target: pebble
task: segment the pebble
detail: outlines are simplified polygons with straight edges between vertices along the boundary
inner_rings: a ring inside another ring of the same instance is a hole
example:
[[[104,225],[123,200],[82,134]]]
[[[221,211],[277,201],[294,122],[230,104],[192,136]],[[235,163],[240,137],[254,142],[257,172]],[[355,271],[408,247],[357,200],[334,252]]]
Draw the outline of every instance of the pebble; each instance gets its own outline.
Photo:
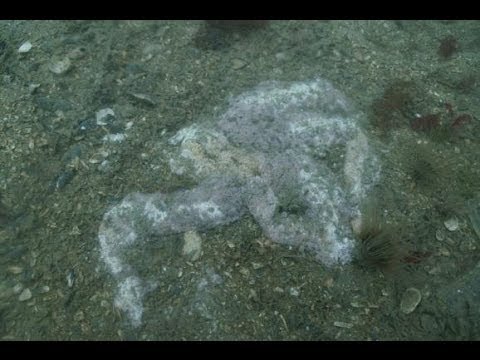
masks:
[[[454,231],[458,230],[459,226],[459,222],[457,218],[453,218],[446,220],[444,223],[445,227],[450,231]]]
[[[13,288],[13,292],[16,294],[20,293],[22,291],[23,287],[23,285],[21,284],[16,284]]]
[[[110,108],[103,108],[105,109],[100,109],[100,110],[96,112],[96,124],[100,126],[103,126],[108,125],[109,121],[108,121],[111,117],[115,117],[115,115],[114,111]]]
[[[249,294],[248,299],[252,299],[256,301],[258,301],[258,296],[255,290],[251,289],[250,290]]]
[[[346,328],[349,329],[353,327],[353,324],[339,321],[335,321],[334,324],[334,326],[342,328]]]
[[[324,286],[328,288],[332,287],[334,283],[334,282],[333,278],[327,278],[323,283]]]
[[[437,230],[435,235],[437,240],[440,241],[444,241],[446,237],[444,233],[441,229],[439,229]]]
[[[8,271],[13,274],[19,274],[23,272],[23,271],[22,267],[18,266],[10,266],[9,268],[8,266]]]
[[[286,54],[284,53],[286,52],[279,52],[275,54],[275,58],[280,61],[286,60],[287,58]]]
[[[439,255],[448,257],[449,255],[450,257],[450,251],[444,248],[441,248],[438,253],[439,253]]]
[[[72,268],[67,274],[66,279],[68,288],[72,288],[75,282],[75,272]]]
[[[250,273],[248,269],[243,267],[239,270],[240,274],[241,274],[247,277],[247,275],[248,277]]]
[[[41,287],[40,292],[41,293],[46,293],[50,291],[50,290],[49,286],[45,285]]]
[[[263,267],[263,264],[255,262],[253,262],[251,263],[254,270],[257,270]]]
[[[31,45],[30,41],[26,41],[18,48],[17,52],[20,53],[26,53],[30,51],[32,47],[32,43]]]
[[[353,57],[359,62],[363,63],[367,58],[364,50],[359,48],[355,48],[353,52]]]
[[[298,288],[293,287],[292,286],[289,290],[291,296],[298,297],[300,293]]]
[[[68,58],[73,60],[80,59],[84,57],[86,53],[86,49],[82,47],[78,47],[69,52],[67,55]]]
[[[75,313],[74,317],[74,321],[78,322],[84,320],[85,317],[83,311],[82,312],[81,310],[76,313]]]
[[[130,92],[129,95],[140,102],[147,105],[152,106],[152,107],[156,105],[156,103],[149,95],[138,93],[134,93]]]
[[[401,311],[405,314],[409,314],[411,313],[416,309],[422,298],[421,292],[417,289],[412,287],[407,289],[403,295],[401,300],[400,307]]]
[[[66,72],[70,69],[71,65],[71,62],[69,58],[65,57],[64,59],[50,63],[48,67],[50,71],[56,74],[62,74]]]
[[[201,254],[202,240],[198,233],[194,231],[189,231],[184,234],[184,243],[182,251],[183,255],[188,256],[193,261],[197,260],[200,256]]]
[[[28,89],[30,94],[34,94],[36,91],[41,85],[42,84],[35,83],[31,83],[33,84],[29,84]]]
[[[13,296],[13,289],[7,285],[8,284],[4,282],[0,282],[0,299],[2,299],[10,297],[12,294]]]
[[[247,64],[246,62],[240,59],[233,59],[232,63],[232,67],[234,70],[238,70],[246,66]]]
[[[32,298],[32,294],[30,290],[27,288],[23,290],[19,296],[19,301],[24,301],[28,300]]]

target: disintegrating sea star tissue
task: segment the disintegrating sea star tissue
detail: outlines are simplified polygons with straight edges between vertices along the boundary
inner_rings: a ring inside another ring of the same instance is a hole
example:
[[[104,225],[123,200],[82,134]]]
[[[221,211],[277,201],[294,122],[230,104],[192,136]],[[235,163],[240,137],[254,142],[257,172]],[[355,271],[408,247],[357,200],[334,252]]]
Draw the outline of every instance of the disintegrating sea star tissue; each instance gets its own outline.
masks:
[[[131,194],[107,211],[100,226],[99,237],[102,259],[117,282],[115,305],[125,311],[133,326],[142,324],[144,294],[156,286],[148,279],[140,278],[136,268],[126,260],[130,250],[141,251],[142,245],[150,241],[162,241],[162,236],[195,230],[202,231],[239,220],[245,214],[251,214],[268,238],[280,244],[302,247],[310,251],[327,267],[350,262],[354,242],[349,221],[359,216],[359,205],[380,176],[379,163],[368,140],[360,126],[360,114],[354,111],[345,97],[326,80],[318,78],[307,82],[264,82],[251,90],[232,98],[226,111],[216,118],[186,127],[170,138],[169,147],[164,152],[172,172],[193,177],[199,185],[190,189],[169,193]]]

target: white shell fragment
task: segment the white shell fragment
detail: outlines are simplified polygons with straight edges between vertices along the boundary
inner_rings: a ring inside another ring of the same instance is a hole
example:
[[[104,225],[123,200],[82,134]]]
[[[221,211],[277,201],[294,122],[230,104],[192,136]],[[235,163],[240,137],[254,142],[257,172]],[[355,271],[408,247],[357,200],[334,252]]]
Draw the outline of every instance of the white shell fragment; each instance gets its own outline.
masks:
[[[189,231],[184,234],[184,245],[182,251],[183,255],[190,257],[192,261],[193,261],[197,260],[200,256],[201,254],[202,240],[198,233],[194,231]]]
[[[338,327],[343,328],[349,329],[353,327],[353,324],[339,321],[335,321],[334,324],[334,326]]]
[[[457,218],[453,218],[446,220],[444,223],[445,227],[450,231],[454,231],[458,230],[459,226],[459,222]]]
[[[109,115],[111,116],[115,116],[115,115],[114,111],[110,108],[103,108],[105,109],[100,109],[100,110],[96,112],[96,121],[97,125],[102,126],[104,126],[108,124],[106,120]]]
[[[446,237],[444,233],[441,229],[438,229],[436,232],[435,236],[438,241],[443,241],[447,238]]]
[[[31,291],[27,288],[23,290],[19,297],[19,301],[24,301],[28,300],[32,298],[32,294]]]
[[[403,295],[401,301],[400,307],[401,311],[405,314],[409,314],[413,312],[416,308],[420,302],[422,298],[421,292],[417,289],[412,287],[413,288],[408,288]]]
[[[32,43],[31,45],[30,41],[26,41],[18,48],[17,52],[20,53],[26,53],[30,51],[32,47]]]
[[[65,57],[64,59],[50,63],[48,67],[50,71],[56,74],[62,74],[69,70],[71,66],[71,62],[69,58]]]

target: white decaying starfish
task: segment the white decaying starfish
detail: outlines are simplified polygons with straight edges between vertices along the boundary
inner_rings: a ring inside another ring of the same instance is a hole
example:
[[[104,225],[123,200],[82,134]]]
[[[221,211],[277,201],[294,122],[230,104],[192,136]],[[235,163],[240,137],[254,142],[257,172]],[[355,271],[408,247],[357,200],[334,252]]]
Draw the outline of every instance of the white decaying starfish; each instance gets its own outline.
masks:
[[[227,111],[215,119],[182,129],[170,139],[171,148],[166,152],[172,172],[192,176],[199,182],[196,188],[170,193],[130,194],[105,214],[99,230],[101,257],[118,283],[115,304],[126,313],[134,326],[141,325],[143,310],[143,296],[156,285],[139,278],[135,268],[124,259],[132,247],[140,248],[149,238],[148,234],[155,234],[156,239],[164,235],[195,230],[204,230],[235,221],[249,212],[272,242],[301,247],[314,253],[319,261],[328,266],[347,263],[351,258],[353,240],[350,221],[360,216],[359,205],[379,176],[378,161],[359,125],[360,115],[352,110],[345,97],[327,81],[318,78],[312,81],[287,83],[274,81],[262,83],[252,90],[232,98]]]

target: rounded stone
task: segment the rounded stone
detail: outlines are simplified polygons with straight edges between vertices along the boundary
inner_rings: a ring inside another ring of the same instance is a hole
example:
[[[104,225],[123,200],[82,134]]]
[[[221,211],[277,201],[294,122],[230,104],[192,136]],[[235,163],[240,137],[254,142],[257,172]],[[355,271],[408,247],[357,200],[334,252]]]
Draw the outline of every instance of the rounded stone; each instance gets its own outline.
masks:
[[[401,311],[405,314],[407,314],[411,313],[416,309],[422,298],[421,292],[417,289],[412,287],[407,289],[403,295],[401,300],[400,307]]]
[[[247,64],[246,62],[240,59],[233,59],[232,63],[232,67],[234,70],[238,70],[246,66]]]
[[[24,301],[28,300],[32,298],[32,294],[30,290],[27,288],[21,292],[21,293],[19,297],[19,301]]]
[[[23,285],[19,283],[20,284],[16,284],[13,288],[13,292],[16,294],[19,294],[22,290],[23,289]]]
[[[447,238],[446,237],[444,233],[441,229],[439,229],[437,230],[435,235],[437,240],[439,241],[443,241]]]
[[[32,47],[32,45],[30,41],[26,41],[18,48],[17,52],[20,53],[26,53],[30,51]]]
[[[183,255],[189,256],[192,261],[193,261],[197,260],[200,256],[201,254],[202,240],[198,233],[194,231],[189,231],[184,234],[184,245],[182,251]]]
[[[64,59],[50,63],[48,67],[50,71],[56,74],[62,74],[66,72],[70,69],[71,65],[71,61],[68,57],[64,58]]]
[[[454,231],[458,230],[459,226],[459,222],[457,218],[453,218],[446,220],[444,223],[445,227],[450,231]]]

